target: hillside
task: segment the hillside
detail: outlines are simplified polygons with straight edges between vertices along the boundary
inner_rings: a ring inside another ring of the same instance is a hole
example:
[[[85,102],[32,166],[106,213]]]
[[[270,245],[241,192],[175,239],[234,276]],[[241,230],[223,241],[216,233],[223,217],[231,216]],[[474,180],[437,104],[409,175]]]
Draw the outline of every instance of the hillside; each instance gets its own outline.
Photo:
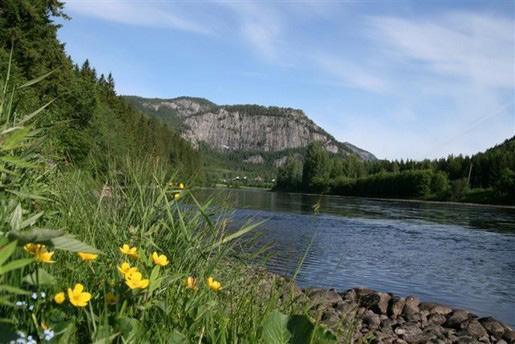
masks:
[[[197,148],[203,143],[220,152],[253,152],[259,155],[263,153],[277,152],[294,149],[303,149],[313,142],[321,142],[327,151],[342,156],[355,155],[364,160],[376,160],[372,154],[351,144],[339,142],[331,135],[317,125],[300,110],[291,108],[269,107],[254,105],[218,105],[203,98],[183,97],[168,99],[151,99],[132,96],[125,98],[138,109],[153,117],[160,119],[169,125],[179,129],[183,137],[192,143]],[[263,159],[255,156],[254,163],[260,163]]]

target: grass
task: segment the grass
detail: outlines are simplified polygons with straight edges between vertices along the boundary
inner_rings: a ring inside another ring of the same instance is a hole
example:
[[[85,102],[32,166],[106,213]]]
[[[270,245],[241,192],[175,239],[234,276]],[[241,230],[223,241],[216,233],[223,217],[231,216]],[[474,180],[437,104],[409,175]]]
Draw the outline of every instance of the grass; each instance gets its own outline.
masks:
[[[0,101],[0,218],[2,225],[0,237],[0,343],[15,341],[22,343],[50,342],[61,343],[336,343],[336,338],[308,315],[309,305],[297,302],[291,282],[257,273],[241,262],[234,248],[255,225],[246,226],[235,232],[228,232],[224,221],[219,221],[209,202],[203,205],[167,171],[154,161],[138,161],[128,158],[111,162],[102,172],[70,166],[64,167],[49,163],[43,152],[45,134],[32,124],[32,120],[44,107],[27,116],[18,115],[11,105],[19,87],[8,87],[8,74],[1,88]],[[125,261],[140,273],[122,274],[119,269]],[[119,249],[125,244],[137,249],[137,257],[131,257]],[[167,264],[158,265],[152,258],[153,252],[166,257]],[[90,253],[89,260],[82,259],[78,253]],[[35,81],[20,87],[29,87]]]

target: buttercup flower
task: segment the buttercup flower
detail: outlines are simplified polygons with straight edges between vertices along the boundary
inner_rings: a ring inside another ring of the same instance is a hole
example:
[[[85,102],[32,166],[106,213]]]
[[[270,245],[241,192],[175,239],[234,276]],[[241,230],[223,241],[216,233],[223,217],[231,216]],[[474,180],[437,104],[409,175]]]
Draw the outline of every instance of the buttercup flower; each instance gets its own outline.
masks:
[[[190,276],[185,279],[185,284],[186,288],[191,289],[197,289],[197,282],[195,278],[191,276]]]
[[[83,261],[91,261],[97,259],[98,255],[96,254],[83,252],[79,252],[78,255]]]
[[[62,304],[64,302],[66,297],[65,298],[65,293],[63,292],[58,292],[60,293],[55,294],[54,298],[54,302],[56,302],[58,304]]]
[[[142,274],[139,272],[134,272],[125,275],[126,280],[125,281],[126,285],[131,289],[143,289],[148,287],[149,283],[149,279],[144,279],[142,278]]]
[[[43,249],[46,249],[46,246],[42,244],[38,244],[28,243],[25,245],[24,246],[24,250],[29,253],[35,255],[35,254]]]
[[[209,277],[207,281],[208,285],[208,286],[212,291],[217,292],[222,289],[221,283],[215,280],[211,277]]]
[[[77,283],[74,287],[74,289],[68,288],[68,296],[70,303],[76,307],[85,307],[91,298],[92,296],[91,294],[87,292],[83,292],[84,288],[83,284]]]
[[[35,254],[35,258],[38,262],[47,263],[56,263],[52,259],[54,252],[49,252],[43,249],[42,249]]]
[[[115,294],[111,292],[108,292],[105,296],[105,300],[107,304],[112,305],[116,304],[117,302],[117,298]]]
[[[125,244],[123,246],[119,248],[121,253],[125,254],[134,258],[138,258],[137,248],[135,247],[130,247],[129,245]]]
[[[174,196],[174,198],[177,202],[181,197],[181,193],[175,193]]]
[[[125,276],[130,273],[136,272],[139,270],[135,267],[131,267],[129,263],[127,262],[123,262],[119,267],[118,265],[118,270]]]
[[[181,190],[185,188],[184,184],[182,182],[180,183],[179,184],[179,189],[181,189]]]
[[[161,266],[165,266],[169,264],[169,262],[168,258],[164,255],[159,255],[157,252],[153,252],[152,257],[154,264]]]

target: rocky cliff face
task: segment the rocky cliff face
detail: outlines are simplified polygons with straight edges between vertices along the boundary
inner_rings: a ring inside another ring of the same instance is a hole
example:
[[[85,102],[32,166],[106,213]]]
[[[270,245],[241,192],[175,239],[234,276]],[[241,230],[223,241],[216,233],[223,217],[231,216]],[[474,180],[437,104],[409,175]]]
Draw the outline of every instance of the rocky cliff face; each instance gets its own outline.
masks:
[[[354,154],[366,160],[376,159],[372,154],[348,143],[341,143],[307,117],[302,110],[288,108],[268,107],[252,105],[219,106],[202,98],[181,97],[167,100],[130,97],[129,100],[137,105],[148,113],[156,112],[163,119],[163,112],[169,112],[169,116],[173,116],[175,121],[181,122],[181,135],[197,147],[202,143],[217,150],[267,152],[276,152],[288,149],[302,148],[315,141],[322,142],[326,149],[330,152],[343,155]]]

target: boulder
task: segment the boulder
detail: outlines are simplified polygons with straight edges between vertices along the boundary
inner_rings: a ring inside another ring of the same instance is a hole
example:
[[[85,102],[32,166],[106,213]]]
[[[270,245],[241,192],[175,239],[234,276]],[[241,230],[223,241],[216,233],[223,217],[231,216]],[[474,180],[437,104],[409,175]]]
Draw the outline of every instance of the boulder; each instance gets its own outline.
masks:
[[[360,305],[369,309],[378,314],[386,314],[388,309],[388,305],[391,298],[390,294],[379,292],[375,293],[369,293],[364,295],[359,299]]]
[[[412,322],[408,322],[396,328],[395,328],[394,332],[408,342],[411,343],[411,339],[412,339],[421,334],[422,334],[422,331],[418,325],[418,324]]]
[[[445,316],[441,314],[435,313],[437,314],[431,314],[428,318],[428,325],[431,324],[441,325],[445,323],[447,320]]]
[[[499,322],[492,317],[484,317],[479,319],[478,320],[480,324],[492,335],[496,338],[498,339],[502,338],[505,331],[505,327]]]
[[[514,331],[510,329],[506,329],[503,335],[503,339],[507,341],[510,344],[514,344],[515,342],[515,331]]]
[[[461,324],[466,321],[470,318],[470,314],[467,312],[463,310],[454,310],[448,317],[445,323],[444,324],[445,327],[447,327],[455,329],[459,329],[461,328]]]
[[[435,303],[426,302],[422,302],[421,304],[420,302],[419,309],[422,311],[428,310],[430,314],[437,314],[446,315],[452,312],[451,308],[447,306]]]
[[[362,319],[363,323],[367,325],[369,329],[376,329],[379,327],[380,323],[380,319],[378,315],[376,314],[371,310],[367,310],[363,316]]]
[[[392,296],[389,302],[388,309],[388,314],[392,319],[396,319],[400,314],[402,314],[405,304],[405,300],[403,298],[396,296]]]
[[[465,330],[469,336],[471,336],[475,338],[480,338],[486,336],[487,336],[488,333],[478,320],[474,319],[470,319],[467,323],[465,329]]]

